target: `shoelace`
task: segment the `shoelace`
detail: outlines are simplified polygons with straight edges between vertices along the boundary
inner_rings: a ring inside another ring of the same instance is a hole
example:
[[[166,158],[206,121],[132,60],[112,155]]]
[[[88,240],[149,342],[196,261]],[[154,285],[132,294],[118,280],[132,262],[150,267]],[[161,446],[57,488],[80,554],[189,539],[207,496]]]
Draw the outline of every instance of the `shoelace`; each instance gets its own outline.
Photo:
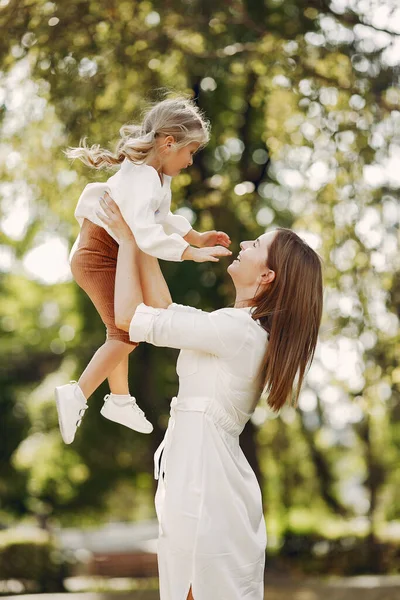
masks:
[[[146,418],[145,415],[144,411],[140,409],[135,400],[130,400],[131,408],[145,418]],[[107,394],[104,398],[104,401],[107,401],[110,397],[111,394]]]
[[[142,416],[145,418],[145,414],[143,410],[139,408],[135,401],[133,404],[132,402],[132,408]]]
[[[132,400],[128,403],[130,404],[132,409],[140,414],[141,416],[146,417],[143,410],[137,406],[136,400]],[[106,403],[109,398],[110,398],[111,394],[107,394],[104,396],[104,400]]]
[[[81,425],[85,412],[86,411],[88,407],[86,406],[87,407],[82,407],[79,411],[79,418],[77,422],[76,421],[76,425],[77,429]],[[78,384],[77,381],[73,380],[72,380],[68,383],[73,384]]]
[[[77,422],[76,421],[76,425],[77,429],[81,425],[86,409],[87,411],[87,407],[84,407],[79,410],[79,418]]]

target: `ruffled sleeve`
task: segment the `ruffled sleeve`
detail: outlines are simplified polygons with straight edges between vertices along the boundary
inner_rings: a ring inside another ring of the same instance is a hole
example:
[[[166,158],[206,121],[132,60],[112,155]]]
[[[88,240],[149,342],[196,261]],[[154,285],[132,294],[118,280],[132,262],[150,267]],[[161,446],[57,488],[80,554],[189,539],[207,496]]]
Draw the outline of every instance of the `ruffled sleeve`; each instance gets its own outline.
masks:
[[[183,237],[193,228],[187,219],[181,215],[175,214],[169,211],[167,215],[164,220],[163,224],[165,231],[169,234],[176,233]]]

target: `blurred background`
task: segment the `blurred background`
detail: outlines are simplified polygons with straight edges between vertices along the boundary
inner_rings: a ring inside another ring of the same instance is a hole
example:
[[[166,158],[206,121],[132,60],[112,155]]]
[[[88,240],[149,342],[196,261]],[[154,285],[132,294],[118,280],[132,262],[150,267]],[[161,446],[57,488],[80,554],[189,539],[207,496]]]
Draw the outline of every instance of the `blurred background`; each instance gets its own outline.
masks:
[[[54,386],[76,379],[104,338],[103,324],[86,296],[71,279],[67,255],[79,229],[72,212],[85,184],[110,176],[66,160],[62,150],[87,136],[89,142],[114,147],[122,124],[138,120],[146,102],[160,99],[165,89],[192,94],[213,124],[210,146],[196,156],[194,165],[173,180],[173,208],[189,219],[197,230],[217,228],[229,232],[236,254],[240,240],[252,239],[276,225],[295,229],[324,259],[325,307],[319,345],[297,408],[287,407],[277,416],[269,413],[264,397],[242,436],[242,446],[262,486],[269,541],[267,580],[325,576],[384,575],[400,573],[400,332],[399,190],[400,186],[400,10],[397,0],[120,0],[0,0],[0,356],[0,593],[88,589],[107,585],[108,576],[122,589],[157,590],[155,544],[157,533],[153,503],[152,455],[161,440],[167,424],[170,398],[177,392],[176,351],[141,345],[131,358],[131,389],[156,429],[151,436],[143,436],[103,419],[99,413],[107,385],[96,391],[73,446],[65,446],[60,438],[53,395]],[[233,303],[233,290],[224,261],[219,264],[161,263],[175,301],[211,310]]]

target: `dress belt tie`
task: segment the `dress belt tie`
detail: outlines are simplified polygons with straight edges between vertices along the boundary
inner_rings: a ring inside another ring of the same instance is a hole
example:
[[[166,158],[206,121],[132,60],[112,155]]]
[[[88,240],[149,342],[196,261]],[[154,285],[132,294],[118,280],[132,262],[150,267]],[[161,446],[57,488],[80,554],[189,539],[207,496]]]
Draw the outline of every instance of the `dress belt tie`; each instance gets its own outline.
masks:
[[[160,462],[160,458],[163,452],[169,438],[170,437],[175,425],[175,421],[177,398],[173,396],[170,406],[170,416],[166,432],[162,441],[158,447],[154,455],[154,477],[157,481],[160,476],[164,474],[165,464],[165,452],[162,458],[162,465]]]
[[[235,437],[239,436],[243,429],[244,425],[236,422],[216,400],[210,397],[200,396],[194,397],[173,398],[170,405],[170,416],[166,432],[164,438],[154,454],[154,476],[157,481],[165,472],[166,458],[168,452],[168,448],[175,425],[176,415],[176,411],[200,412],[207,413],[211,419],[216,425]]]

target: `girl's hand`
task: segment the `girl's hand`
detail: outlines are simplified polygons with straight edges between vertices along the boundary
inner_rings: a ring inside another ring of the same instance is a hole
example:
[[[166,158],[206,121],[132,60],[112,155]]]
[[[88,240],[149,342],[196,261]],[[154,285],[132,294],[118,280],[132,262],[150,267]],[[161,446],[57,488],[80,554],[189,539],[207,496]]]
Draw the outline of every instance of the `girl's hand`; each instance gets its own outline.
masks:
[[[184,252],[182,256],[182,260],[191,260],[195,262],[219,262],[219,257],[224,257],[229,256],[233,253],[226,248],[221,246],[210,247],[200,248],[195,248],[189,245]]]
[[[99,199],[99,201],[102,211],[96,211],[96,214],[99,218],[108,228],[114,234],[120,244],[122,241],[135,241],[133,234],[123,217],[118,206],[107,192],[105,192],[103,197]]]
[[[200,234],[200,246],[201,248],[213,246],[223,246],[227,248],[231,243],[229,236],[223,232],[214,230],[206,232]]]

